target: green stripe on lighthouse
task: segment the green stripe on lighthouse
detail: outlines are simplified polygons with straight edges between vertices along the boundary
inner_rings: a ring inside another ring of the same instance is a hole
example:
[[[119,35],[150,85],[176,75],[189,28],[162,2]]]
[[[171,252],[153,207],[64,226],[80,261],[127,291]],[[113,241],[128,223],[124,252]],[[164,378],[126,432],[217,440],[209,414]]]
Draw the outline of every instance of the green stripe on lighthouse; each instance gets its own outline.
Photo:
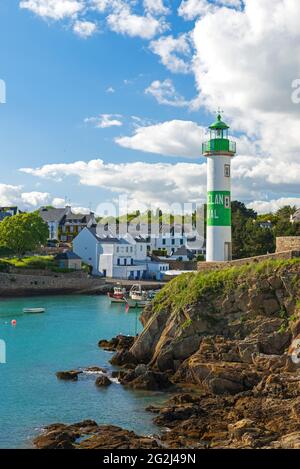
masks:
[[[207,199],[207,226],[231,226],[231,199],[229,191],[209,191]]]

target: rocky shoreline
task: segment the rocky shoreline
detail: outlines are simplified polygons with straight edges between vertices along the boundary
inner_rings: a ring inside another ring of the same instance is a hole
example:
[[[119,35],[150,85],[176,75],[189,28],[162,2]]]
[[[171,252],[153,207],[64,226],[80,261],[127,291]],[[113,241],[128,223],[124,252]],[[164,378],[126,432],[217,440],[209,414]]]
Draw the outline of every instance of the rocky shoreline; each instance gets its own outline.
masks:
[[[114,374],[124,386],[134,389],[175,392],[163,406],[150,406],[147,410],[153,413],[154,421],[162,430],[159,436],[146,437],[112,426],[100,426],[93,422],[82,422],[71,426],[60,424],[50,425],[33,443],[39,448],[193,448],[300,448],[300,370],[298,352],[298,344],[300,328],[300,262],[269,263],[252,271],[245,269],[201,275],[185,275],[169,283],[158,295],[153,304],[142,312],[143,332],[136,338],[119,336],[109,341],[100,341],[98,345],[115,353],[110,362],[120,369]]]

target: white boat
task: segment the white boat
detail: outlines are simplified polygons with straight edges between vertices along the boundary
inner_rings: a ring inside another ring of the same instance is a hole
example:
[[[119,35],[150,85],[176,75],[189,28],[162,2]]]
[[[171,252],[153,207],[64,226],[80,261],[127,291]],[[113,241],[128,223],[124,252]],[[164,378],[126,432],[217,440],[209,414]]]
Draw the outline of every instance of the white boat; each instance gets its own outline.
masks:
[[[116,283],[118,284],[114,287],[113,292],[110,292],[107,294],[109,298],[111,303],[123,303],[125,302],[126,288],[122,287],[120,283]]]
[[[45,308],[24,308],[23,311],[23,313],[27,313],[36,314],[43,313],[45,312]]]
[[[137,307],[138,308],[143,308],[149,304],[150,304],[151,300],[149,296],[147,291],[142,290],[142,288],[140,284],[136,284],[131,287],[131,288],[129,292],[129,296],[130,297],[126,298],[126,303],[127,303],[129,307],[133,308]]]

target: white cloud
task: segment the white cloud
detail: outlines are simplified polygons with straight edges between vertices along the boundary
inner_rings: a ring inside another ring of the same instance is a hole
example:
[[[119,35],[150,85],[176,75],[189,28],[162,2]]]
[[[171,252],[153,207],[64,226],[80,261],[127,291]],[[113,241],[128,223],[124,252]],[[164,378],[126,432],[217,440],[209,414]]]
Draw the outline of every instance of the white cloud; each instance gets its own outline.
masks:
[[[97,26],[95,23],[88,21],[79,21],[79,20],[74,23],[73,28],[74,32],[81,37],[84,38],[90,37],[92,35],[97,31]]]
[[[204,138],[205,132],[204,128],[191,121],[174,120],[144,127],[137,127],[133,136],[127,137],[117,137],[116,142],[121,146],[137,150],[169,156],[178,156],[192,158],[201,157],[201,143]]]
[[[118,114],[102,114],[97,117],[93,117],[85,118],[84,121],[86,123],[92,123],[96,128],[100,128],[102,129],[116,126],[118,127],[123,125],[122,121],[119,119],[123,117],[122,116]]]
[[[192,51],[190,33],[184,33],[176,38],[171,35],[163,36],[156,40],[153,40],[150,44],[150,50],[159,56],[163,65],[169,70],[174,73],[189,73],[191,70],[191,57]]]
[[[119,11],[110,14],[107,18],[107,22],[109,26],[113,31],[126,35],[133,37],[140,37],[144,39],[150,39],[158,34],[163,32],[167,29],[167,25],[163,19],[158,19],[147,12],[145,16],[137,15],[131,12],[129,8],[125,7]]]
[[[55,205],[55,203],[62,199],[53,198],[50,193],[34,191],[30,192],[25,192],[22,186],[18,185],[19,186],[4,184],[0,183],[0,206],[6,206],[17,205],[20,209],[25,210],[31,210],[37,208],[42,205],[46,205],[51,204]]]
[[[177,93],[173,83],[171,79],[167,79],[162,82],[158,80],[153,81],[149,87],[145,91],[146,94],[150,94],[156,99],[159,104],[163,104],[172,106],[177,107],[182,107],[189,106],[190,102],[185,100],[181,95]]]
[[[20,3],[20,8],[27,9],[40,16],[44,18],[48,18],[56,20],[61,20],[65,18],[74,16],[83,10],[85,6],[83,0],[21,0]]]
[[[170,12],[169,8],[166,7],[163,0],[144,0],[143,2],[145,10],[148,11],[153,14],[158,15],[165,15],[169,13]]]
[[[115,93],[115,89],[111,86],[106,89],[106,93],[111,93],[111,94]]]
[[[241,0],[216,0],[215,3],[211,3],[207,0],[183,0],[178,8],[178,12],[179,16],[183,16],[187,20],[192,20],[197,17],[216,11],[220,7],[224,6],[225,7],[229,7],[239,9],[241,8]]]
[[[247,205],[248,207],[253,209],[259,213],[261,214],[264,213],[275,212],[279,209],[283,207],[288,205],[293,206],[300,207],[300,197],[297,198],[285,197],[274,200],[267,201],[261,200],[263,201],[255,201],[248,204]]]
[[[140,162],[117,164],[105,163],[101,160],[92,160],[88,162],[79,161],[68,164],[55,164],[45,165],[39,168],[24,168],[20,171],[39,177],[53,179],[53,180],[62,179],[68,176],[78,177],[82,185],[104,188],[112,192],[122,194],[127,194],[132,204],[136,201],[147,203],[159,203],[162,205],[175,202],[187,203],[204,199],[206,188],[206,164],[179,163],[175,164],[163,163],[152,164]]]

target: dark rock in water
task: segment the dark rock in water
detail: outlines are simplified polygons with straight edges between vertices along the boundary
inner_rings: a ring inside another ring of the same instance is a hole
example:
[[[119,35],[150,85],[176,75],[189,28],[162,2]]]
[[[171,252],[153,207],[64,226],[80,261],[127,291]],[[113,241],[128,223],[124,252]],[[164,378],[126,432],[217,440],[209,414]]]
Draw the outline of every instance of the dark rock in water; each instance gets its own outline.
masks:
[[[84,372],[98,373],[99,372],[106,374],[107,373],[107,369],[105,368],[100,367],[96,366],[91,366],[93,367],[88,367],[83,369]]]
[[[125,350],[129,350],[133,344],[135,339],[135,337],[122,335],[121,334],[109,340],[104,339],[99,341],[98,345],[100,348],[104,348],[107,350],[112,351]]]
[[[102,375],[97,378],[95,382],[96,386],[101,387],[106,387],[112,384],[112,382],[106,375]]]
[[[77,381],[78,379],[78,375],[84,372],[76,370],[71,370],[69,371],[60,371],[56,372],[56,375],[58,379],[65,380]]]
[[[48,426],[43,433],[34,439],[34,445],[40,449],[130,449],[157,449],[162,447],[154,438],[150,437],[140,436],[132,431],[125,430],[119,427],[108,425],[98,426],[94,421],[86,421],[72,425],[56,424]]]

